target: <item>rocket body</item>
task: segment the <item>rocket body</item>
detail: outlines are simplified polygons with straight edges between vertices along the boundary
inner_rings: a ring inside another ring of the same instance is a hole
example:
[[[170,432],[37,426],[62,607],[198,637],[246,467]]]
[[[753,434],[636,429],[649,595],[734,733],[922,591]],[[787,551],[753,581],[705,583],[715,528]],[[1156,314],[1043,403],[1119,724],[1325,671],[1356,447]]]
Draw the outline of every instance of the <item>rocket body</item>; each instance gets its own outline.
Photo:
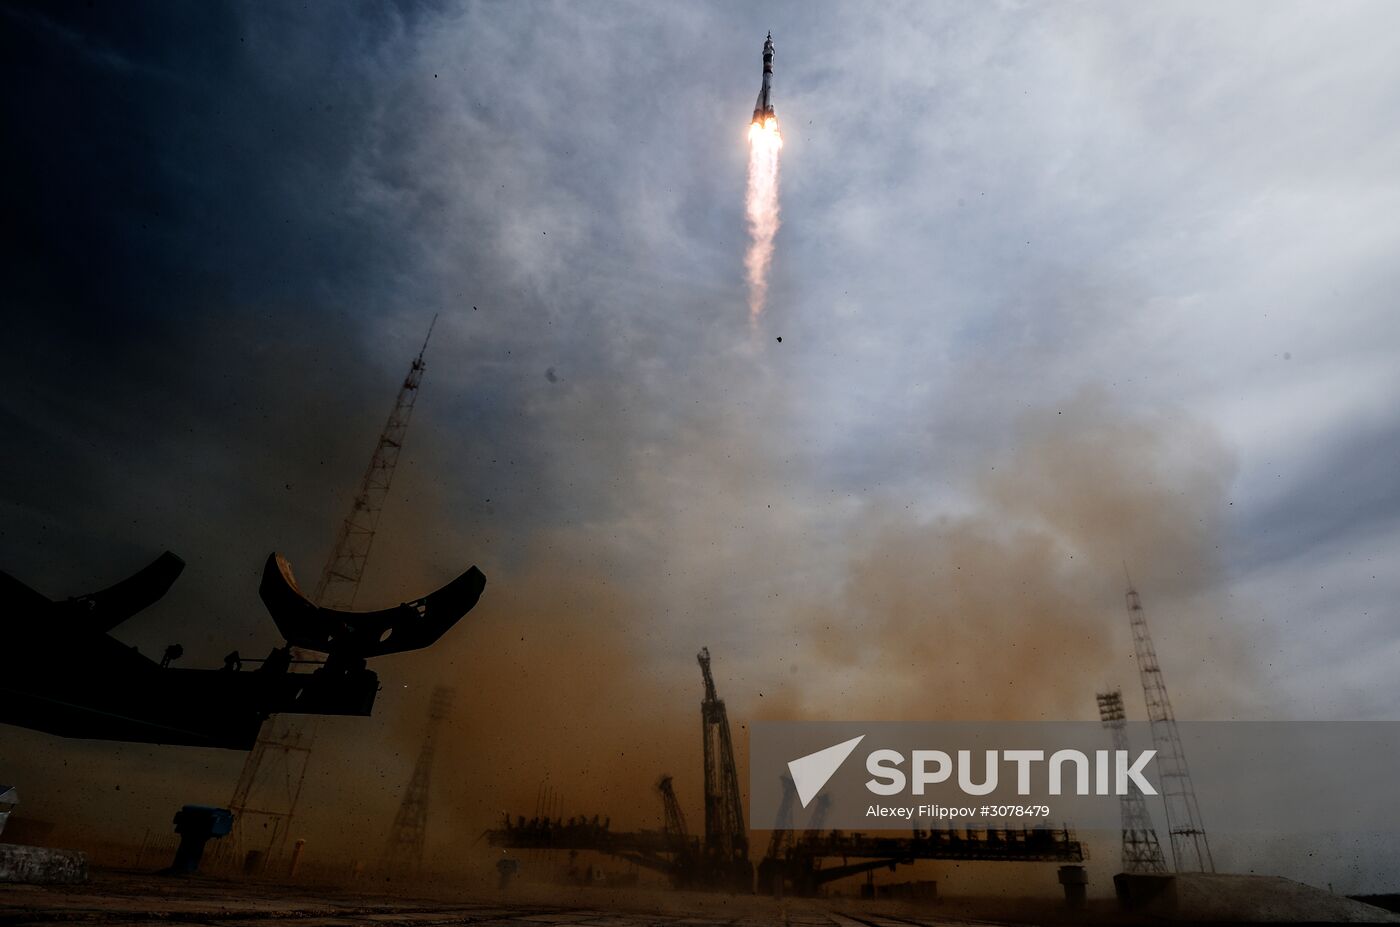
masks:
[[[775,114],[771,94],[771,85],[773,69],[774,46],[770,31],[763,47],[762,57],[763,67],[761,87],[753,114],[752,123],[762,125],[766,119],[775,118]]]

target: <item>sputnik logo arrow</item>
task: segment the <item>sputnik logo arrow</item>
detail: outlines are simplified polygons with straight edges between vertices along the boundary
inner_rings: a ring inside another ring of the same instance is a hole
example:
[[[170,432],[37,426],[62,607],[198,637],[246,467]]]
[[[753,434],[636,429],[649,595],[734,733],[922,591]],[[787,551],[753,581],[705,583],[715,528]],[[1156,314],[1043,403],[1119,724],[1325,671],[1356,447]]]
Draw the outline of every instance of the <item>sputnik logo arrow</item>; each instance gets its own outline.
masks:
[[[852,739],[804,756],[789,762],[788,767],[801,804],[804,809],[818,794],[863,739],[865,734]]]

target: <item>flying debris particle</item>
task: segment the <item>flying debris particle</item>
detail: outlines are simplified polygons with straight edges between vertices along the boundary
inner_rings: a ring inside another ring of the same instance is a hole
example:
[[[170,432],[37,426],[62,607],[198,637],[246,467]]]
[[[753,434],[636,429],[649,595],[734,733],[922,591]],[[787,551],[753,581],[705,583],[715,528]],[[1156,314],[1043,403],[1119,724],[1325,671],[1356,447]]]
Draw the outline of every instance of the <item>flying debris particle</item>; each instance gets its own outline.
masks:
[[[559,379],[555,372],[555,368],[551,366],[546,369],[545,376],[550,383],[557,383]]]
[[[775,339],[778,343],[782,343],[783,340],[781,336],[779,336]]]

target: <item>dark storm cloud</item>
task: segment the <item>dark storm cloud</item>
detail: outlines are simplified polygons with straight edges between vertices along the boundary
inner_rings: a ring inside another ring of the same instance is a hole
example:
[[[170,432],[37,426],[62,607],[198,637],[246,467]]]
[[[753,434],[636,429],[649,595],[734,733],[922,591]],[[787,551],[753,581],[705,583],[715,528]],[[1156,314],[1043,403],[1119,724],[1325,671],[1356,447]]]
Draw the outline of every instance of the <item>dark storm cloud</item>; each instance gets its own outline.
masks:
[[[320,398],[340,416],[358,406],[354,383],[316,388],[317,368],[333,367],[336,380],[365,361],[342,321],[365,308],[350,296],[373,274],[377,250],[342,219],[335,179],[348,153],[347,130],[309,110],[311,101],[278,95],[248,44],[248,27],[241,12],[219,5],[129,7],[75,5],[6,10],[6,67],[26,92],[6,95],[7,121],[23,128],[4,149],[9,247],[6,300],[12,356],[5,369],[4,414],[31,438],[12,459],[26,488],[8,501],[28,517],[7,519],[15,571],[81,582],[85,573],[121,568],[100,551],[115,544],[146,548],[200,531],[207,545],[245,501],[302,476],[283,458],[260,481],[232,478],[231,470],[259,471],[259,447],[278,446],[304,462],[335,434],[306,435],[304,412]],[[25,554],[43,531],[65,532],[72,563]],[[113,530],[129,511],[134,531]]]
[[[221,4],[132,6],[71,5],[7,11],[7,65],[27,92],[7,95],[7,119],[26,128],[5,149],[8,199],[16,221],[7,226],[26,260],[15,261],[29,287],[60,298],[64,311],[55,322],[102,345],[138,341],[209,300],[275,298],[273,305],[305,297],[320,282],[375,270],[365,266],[364,229],[345,219],[344,166],[364,113],[368,88],[324,61],[347,36],[332,23],[298,50],[305,73],[267,71],[267,57],[280,49],[258,49],[244,13]],[[282,82],[311,76],[292,97]]]
[[[133,506],[147,518],[163,506],[181,509],[180,520],[200,522],[201,546],[218,547],[221,532],[241,538],[240,514],[250,502],[265,514],[258,547],[298,530],[272,513],[281,508],[326,510],[332,499],[315,497],[330,459],[336,505],[354,482],[344,463],[368,449],[401,370],[442,299],[425,300],[409,278],[420,246],[399,230],[416,218],[359,196],[365,127],[383,104],[376,56],[389,53],[420,20],[418,10],[323,11],[202,5],[132,8],[78,5],[7,10],[7,65],[30,92],[6,95],[9,123],[25,127],[5,149],[9,282],[5,296],[11,346],[25,345],[7,366],[4,411],[27,452],[13,458],[26,491],[14,503],[51,526],[109,536],[113,507]],[[498,446],[509,404],[493,402],[465,403],[475,426]],[[407,319],[396,351],[386,352],[366,327],[401,306]],[[10,534],[23,555],[23,529],[13,521]],[[91,560],[108,536],[73,558]],[[63,569],[45,557],[40,571]]]
[[[1314,450],[1305,470],[1267,505],[1261,505],[1247,521],[1244,534],[1249,543],[1242,545],[1235,560],[1242,569],[1248,570],[1339,547],[1365,550],[1375,539],[1395,534],[1400,515],[1391,505],[1400,495],[1400,421],[1386,421],[1369,428],[1360,426],[1331,446]]]

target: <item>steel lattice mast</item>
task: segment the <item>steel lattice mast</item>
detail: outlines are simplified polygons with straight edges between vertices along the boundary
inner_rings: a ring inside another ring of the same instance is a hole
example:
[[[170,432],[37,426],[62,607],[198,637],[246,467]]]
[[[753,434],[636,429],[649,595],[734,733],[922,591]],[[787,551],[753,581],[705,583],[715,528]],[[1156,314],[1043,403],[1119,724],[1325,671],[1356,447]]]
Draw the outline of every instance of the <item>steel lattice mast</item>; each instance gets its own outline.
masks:
[[[697,657],[703,676],[705,692],[702,706],[705,806],[705,851],[711,865],[732,874],[736,880],[742,871],[748,870],[748,883],[752,885],[752,871],[748,862],[748,840],[725,703],[718,697],[710,667],[710,656],[707,648],[702,648]]]
[[[775,819],[765,860],[780,860],[786,857],[788,845],[792,842],[793,815],[793,805],[796,798],[795,786],[791,777],[785,774],[780,777],[782,789],[782,798]]]
[[[227,849],[234,865],[243,865],[251,871],[258,869],[283,850],[304,783],[315,733],[314,727],[299,720],[274,716],[264,723],[253,749],[246,759],[229,806],[234,815],[233,831],[218,849]],[[261,862],[244,856],[248,852],[262,853]]]
[[[320,606],[338,609],[352,609],[354,604],[413,411],[425,366],[424,355],[436,321],[435,315],[423,344],[403,383],[352,504],[350,513],[343,521],[314,593],[313,600]]]
[[[673,779],[668,773],[660,778],[657,787],[663,801],[663,831],[678,858],[690,856],[690,842],[687,823],[674,790]]]
[[[1129,582],[1126,597],[1138,665],[1154,744],[1175,871],[1197,871],[1215,872],[1215,868],[1197,802],[1174,714],[1138,593]]]
[[[431,778],[437,735],[442,723],[450,714],[455,693],[452,688],[440,686],[434,689],[430,703],[428,728],[408,786],[402,799],[391,830],[386,851],[386,861],[390,871],[401,874],[416,874],[422,871],[427,831]]]
[[[264,853],[264,863],[282,852],[299,802],[315,738],[315,723],[301,717],[272,717],[266,721],[244,765],[228,807],[234,812],[234,832],[221,844],[244,866],[243,854],[250,849]],[[317,605],[339,609],[352,609],[401,450],[425,368],[424,357],[436,320],[434,315],[423,344],[411,365],[352,503],[350,514],[341,523],[335,542],[312,597]]]
[[[1144,794],[1129,788],[1120,798],[1122,837],[1122,863],[1125,873],[1163,873],[1167,872],[1163,852],[1152,824]],[[1129,747],[1121,689],[1116,689],[1107,693],[1100,693],[1096,697],[1103,726],[1111,732],[1114,750],[1127,754]]]

